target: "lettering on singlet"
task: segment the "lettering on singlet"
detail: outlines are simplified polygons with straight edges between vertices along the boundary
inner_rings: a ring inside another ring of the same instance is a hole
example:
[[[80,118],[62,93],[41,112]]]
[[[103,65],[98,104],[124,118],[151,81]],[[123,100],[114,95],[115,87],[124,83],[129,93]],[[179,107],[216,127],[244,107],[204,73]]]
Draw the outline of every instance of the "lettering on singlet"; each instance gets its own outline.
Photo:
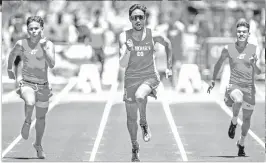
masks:
[[[142,79],[148,77],[158,77],[158,73],[155,67],[155,57],[153,53],[154,51],[153,39],[151,29],[147,28],[146,29],[146,36],[144,40],[140,41],[136,41],[132,36],[132,29],[126,31],[126,40],[132,39],[134,45],[129,58],[128,66],[125,73],[125,79]]]

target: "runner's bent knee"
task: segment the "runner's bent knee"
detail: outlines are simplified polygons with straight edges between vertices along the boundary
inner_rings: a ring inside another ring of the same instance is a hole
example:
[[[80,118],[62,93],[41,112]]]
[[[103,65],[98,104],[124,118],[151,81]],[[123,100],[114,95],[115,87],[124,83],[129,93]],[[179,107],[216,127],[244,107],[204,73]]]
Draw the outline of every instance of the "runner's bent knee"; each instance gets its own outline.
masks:
[[[136,96],[136,102],[138,102],[139,103],[144,101],[144,97],[138,96]]]
[[[146,96],[151,92],[151,87],[150,86],[146,84],[142,84],[138,89],[135,94],[136,101],[141,101],[145,100]]]
[[[135,94],[136,101],[139,101],[144,100],[145,97],[145,93],[140,90],[137,90]]]
[[[238,89],[236,89],[232,91],[230,95],[234,102],[237,103],[242,103],[243,101],[243,93]]]
[[[23,98],[25,102],[26,105],[34,106],[36,104],[35,97],[29,96],[24,96],[24,98]]]
[[[20,91],[21,97],[25,102],[26,105],[35,105],[36,100],[35,96],[35,92],[34,89],[28,86],[24,86],[20,88]]]

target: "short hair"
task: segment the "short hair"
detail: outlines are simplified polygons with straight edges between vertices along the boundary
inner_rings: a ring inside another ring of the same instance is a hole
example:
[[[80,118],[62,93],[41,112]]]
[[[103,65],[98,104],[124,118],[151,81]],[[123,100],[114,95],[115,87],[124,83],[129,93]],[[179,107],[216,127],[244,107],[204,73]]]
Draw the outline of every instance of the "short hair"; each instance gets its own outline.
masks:
[[[131,16],[132,12],[137,9],[139,9],[143,11],[145,16],[146,14],[146,12],[147,8],[143,5],[139,4],[135,4],[131,6],[129,10],[129,16]]]
[[[193,15],[197,15],[198,14],[198,10],[194,7],[192,6],[188,6],[187,9],[189,13]]]
[[[259,15],[261,14],[261,10],[259,9],[257,9],[253,11],[254,16]]]
[[[94,15],[100,15],[101,14],[101,10],[99,9],[97,9],[94,11]]]
[[[250,27],[249,23],[245,20],[247,19],[241,18],[237,21],[236,28],[237,28],[241,26],[247,27],[248,29],[249,32]]]
[[[42,28],[44,26],[44,22],[43,18],[42,18],[39,16],[30,16],[29,18],[28,16],[27,22],[27,26],[32,22],[34,21],[39,23]]]

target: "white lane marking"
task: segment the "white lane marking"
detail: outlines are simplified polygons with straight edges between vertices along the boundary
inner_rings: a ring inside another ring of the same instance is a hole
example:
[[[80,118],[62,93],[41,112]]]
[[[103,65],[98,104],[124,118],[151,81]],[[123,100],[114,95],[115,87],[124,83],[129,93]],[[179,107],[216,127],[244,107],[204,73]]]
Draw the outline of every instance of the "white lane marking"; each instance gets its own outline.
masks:
[[[265,92],[261,91],[257,85],[255,85],[256,93],[263,99],[265,99]]]
[[[118,83],[116,80],[112,85],[110,90],[109,99],[106,104],[104,110],[100,124],[97,135],[90,157],[89,161],[94,162],[99,146],[101,141],[106,124],[114,101],[116,96],[117,91]]]
[[[13,90],[9,92],[2,95],[2,104],[5,104],[9,102],[10,100],[10,99],[14,98],[17,94],[16,91],[19,89],[14,89],[16,90]]]
[[[78,81],[74,78],[71,78],[68,83],[59,94],[55,97],[54,98],[49,106],[48,112],[47,113],[53,109],[66,94],[74,87],[77,82]],[[2,154],[2,159],[10,150],[14,149],[13,148],[22,138],[21,133],[8,147],[4,150]],[[36,120],[35,118],[33,122],[32,120],[31,128],[30,129],[30,133],[32,129],[35,126]]]
[[[163,108],[165,113],[170,126],[172,130],[172,132],[177,143],[178,147],[180,151],[181,152],[177,151],[177,152],[181,154],[183,161],[188,161],[187,155],[182,142],[178,132],[177,129],[177,127],[175,123],[170,109],[169,104],[167,100],[169,98],[167,98],[168,96],[166,95],[164,87],[162,83],[158,86],[162,88],[161,89],[160,99],[163,105]]]
[[[218,105],[220,105],[220,108],[227,114],[232,118],[233,114],[231,110],[227,107],[223,101],[217,99],[215,100]],[[252,138],[254,138],[265,150],[265,143],[250,129],[249,128],[248,134],[250,134]],[[205,81],[203,84],[204,90],[207,90],[208,86],[208,85]],[[237,120],[237,123],[241,126],[243,122],[239,117]]]

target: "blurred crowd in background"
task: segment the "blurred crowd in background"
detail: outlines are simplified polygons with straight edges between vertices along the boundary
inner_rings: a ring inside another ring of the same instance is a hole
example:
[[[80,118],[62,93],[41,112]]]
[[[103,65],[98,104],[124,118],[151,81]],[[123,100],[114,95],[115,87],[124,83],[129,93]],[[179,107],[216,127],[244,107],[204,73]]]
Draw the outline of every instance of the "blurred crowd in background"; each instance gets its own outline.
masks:
[[[128,11],[129,7],[133,4],[138,3],[144,4],[148,10],[146,18],[147,27],[159,32],[168,37],[171,41],[173,49],[173,70],[174,74],[171,83],[174,89],[182,90],[186,81],[191,81],[192,91],[200,91],[201,80],[209,79],[212,73],[213,65],[217,60],[224,44],[230,43],[235,41],[236,31],[236,21],[240,18],[246,18],[250,25],[250,35],[249,42],[257,45],[260,49],[259,61],[261,66],[265,70],[265,0],[212,0],[190,1],[186,0],[180,1],[66,1],[62,0],[58,1],[4,1],[2,10],[3,14],[2,19],[2,74],[6,74],[5,69],[9,52],[18,39],[27,37],[27,32],[26,21],[29,16],[38,15],[44,18],[44,35],[56,45],[56,67],[49,72],[49,78],[51,82],[63,82],[74,76],[79,77],[78,89],[84,92],[98,92],[102,90],[103,85],[110,85],[117,79],[116,74],[118,73],[118,79],[122,82],[124,70],[119,67],[118,40],[119,33],[132,27],[129,20]],[[155,45],[156,65],[163,81],[164,74],[163,73],[166,67],[166,57],[163,46]],[[265,80],[265,74],[255,77],[259,80]],[[185,65],[190,65],[187,69]],[[187,73],[190,71],[194,73]]]

